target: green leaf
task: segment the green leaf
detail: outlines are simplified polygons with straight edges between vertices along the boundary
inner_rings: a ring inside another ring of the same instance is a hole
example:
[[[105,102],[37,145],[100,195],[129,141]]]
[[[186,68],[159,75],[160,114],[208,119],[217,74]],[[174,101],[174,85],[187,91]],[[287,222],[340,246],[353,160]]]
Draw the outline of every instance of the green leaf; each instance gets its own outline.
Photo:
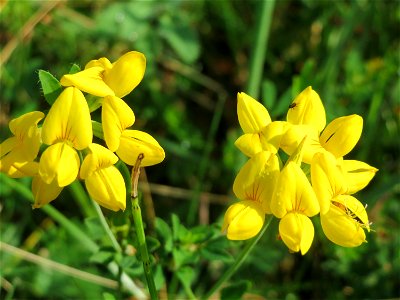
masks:
[[[224,237],[220,237],[222,238],[215,239],[209,242],[202,248],[201,247],[200,253],[202,257],[208,260],[213,261],[218,260],[227,263],[233,262],[233,258],[226,249],[227,249],[227,239]]]
[[[183,286],[187,289],[189,289],[195,278],[195,275],[194,268],[187,266],[179,269],[176,273]]]
[[[147,236],[146,237],[146,241],[148,249],[148,252],[151,253],[153,252],[161,246],[161,244],[159,240],[153,237]]]
[[[39,70],[39,78],[44,96],[47,102],[51,105],[53,104],[62,91],[62,87],[59,82],[52,74],[48,72],[43,70]]]
[[[199,56],[200,52],[200,47],[198,37],[196,31],[189,27],[185,25],[180,24],[169,19],[161,19],[162,25],[159,31],[161,36],[165,39],[170,46],[175,52],[184,62],[189,64],[194,63]]]
[[[172,232],[169,226],[164,220],[160,218],[156,218],[155,223],[156,230],[161,239],[164,241],[164,247],[165,251],[170,252],[172,251],[173,245]]]
[[[240,300],[246,291],[250,289],[251,285],[251,281],[241,281],[234,283],[229,286],[226,287],[221,290],[221,299],[225,299],[236,300],[236,299]]]
[[[92,238],[96,240],[101,239],[104,235],[104,230],[102,226],[98,217],[89,217],[84,220],[85,225],[88,229],[89,233]]]
[[[210,229],[209,226],[205,226],[201,225],[203,226],[198,226],[191,229],[190,230],[187,235],[182,238],[184,238],[183,242],[188,244],[193,243],[201,243],[206,241],[212,237],[213,233]]]
[[[104,136],[102,127],[102,123],[92,120],[92,123],[93,135],[96,137],[104,140]]]
[[[114,256],[115,253],[107,251],[99,251],[91,256],[89,260],[93,263],[103,264],[107,264],[113,260]]]
[[[171,217],[172,221],[172,231],[174,240],[181,241],[185,241],[189,232],[184,225],[181,224],[178,216],[174,214],[173,213]]]
[[[103,299],[106,300],[116,300],[115,296],[113,294],[106,292],[105,292],[101,295],[103,295]]]
[[[184,248],[173,248],[172,253],[174,261],[174,265],[176,269],[178,269],[187,264],[193,264],[197,262],[198,260],[198,253],[197,251],[191,250]]]
[[[69,72],[69,74],[74,74],[80,72],[81,70],[80,66],[76,64],[73,64],[70,69]]]

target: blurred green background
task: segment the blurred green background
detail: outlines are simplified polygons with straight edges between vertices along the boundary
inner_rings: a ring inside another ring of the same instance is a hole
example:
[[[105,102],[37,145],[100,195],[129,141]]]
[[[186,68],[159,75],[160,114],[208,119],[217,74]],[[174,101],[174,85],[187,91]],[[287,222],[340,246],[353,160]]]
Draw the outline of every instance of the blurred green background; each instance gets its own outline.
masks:
[[[241,133],[236,114],[236,93],[245,90],[249,80],[251,54],[255,47],[258,15],[262,1],[2,1],[0,15],[1,71],[0,122],[1,142],[9,136],[8,121],[30,110],[48,110],[38,79],[38,69],[47,70],[59,78],[75,63],[83,67],[89,60],[106,56],[113,62],[122,54],[131,50],[142,51],[147,57],[147,69],[143,81],[125,100],[134,110],[136,117],[134,128],[151,133],[166,150],[164,163],[145,169],[152,197],[144,190],[146,207],[144,212],[148,233],[163,242],[167,228],[209,226],[215,240],[213,254],[196,256],[190,251],[181,256],[159,247],[153,251],[164,271],[157,275],[160,283],[176,284],[176,298],[186,298],[172,274],[181,266],[191,268],[192,288],[196,295],[202,295],[231,263],[244,243],[227,241],[218,234],[225,208],[233,201],[232,186],[235,176],[246,159],[232,144]],[[310,85],[319,93],[327,111],[328,122],[337,117],[356,113],[364,117],[363,133],[358,145],[346,158],[362,160],[380,170],[368,187],[355,196],[365,204],[374,230],[367,235],[368,243],[352,250],[331,244],[323,235],[318,218],[313,219],[317,233],[310,251],[304,256],[289,253],[285,245],[277,239],[277,219],[273,222],[243,266],[230,280],[233,285],[247,288],[246,299],[383,299],[400,297],[400,201],[399,192],[400,38],[400,9],[398,1],[304,1],[276,1],[272,16],[261,86],[256,97],[268,108],[273,120],[283,120],[289,104],[300,91]],[[5,182],[0,182],[1,209],[1,241],[60,263],[108,278],[113,278],[104,267],[104,259],[96,259],[41,209],[32,211],[30,203]],[[40,264],[26,261],[9,252],[1,250],[1,299],[101,299],[104,292],[114,293],[114,289],[66,275]],[[92,233],[70,190],[65,189],[60,197],[51,204],[86,232]],[[184,245],[174,238],[174,247],[190,248],[190,238]],[[117,233],[121,226],[112,214],[108,214]],[[133,266],[130,273],[133,278],[142,276]],[[20,179],[19,182],[30,188],[29,179]],[[157,230],[153,229],[154,215],[158,217]]]

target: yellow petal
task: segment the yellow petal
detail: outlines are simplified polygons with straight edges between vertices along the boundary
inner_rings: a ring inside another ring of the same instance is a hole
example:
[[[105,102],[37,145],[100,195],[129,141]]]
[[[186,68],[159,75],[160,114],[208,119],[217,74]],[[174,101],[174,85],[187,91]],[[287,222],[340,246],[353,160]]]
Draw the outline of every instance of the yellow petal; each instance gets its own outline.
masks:
[[[311,176],[312,186],[319,201],[320,207],[320,214],[326,214],[330,207],[331,200],[335,197],[341,194],[345,194],[347,191],[347,184],[344,175],[341,171],[337,166],[335,157],[331,154],[327,152],[327,153],[316,153],[311,164]]]
[[[366,236],[363,228],[369,229],[368,217],[364,207],[356,198],[346,195],[335,197],[332,202],[329,211],[325,214],[320,216],[322,228],[327,238],[334,243],[344,247],[356,247],[360,245],[364,242],[366,242]]]
[[[302,140],[306,137],[303,147],[302,154],[302,161],[308,164],[311,164],[312,159],[315,153],[322,152],[326,151],[319,142],[319,138],[317,130],[313,127],[308,125],[294,125],[289,127],[282,138],[280,147],[289,155],[292,155],[299,145]]]
[[[112,64],[111,63],[107,58],[103,57],[97,60],[92,60],[85,65],[85,69],[88,69],[94,67],[100,67],[104,69],[104,70],[108,70],[112,68]]]
[[[316,215],[320,211],[318,200],[306,176],[297,163],[290,161],[282,170],[278,178],[271,202],[271,210],[274,215],[279,218],[283,218],[288,212],[300,212],[310,217]]]
[[[121,210],[125,210],[126,204],[126,190],[125,183],[121,174],[116,167],[112,165],[98,170],[94,172],[85,179],[85,185],[91,198],[97,202],[102,206],[108,209],[115,211]]]
[[[121,99],[117,97],[113,96],[108,96],[103,99],[102,110],[102,125],[104,136],[104,138],[109,149],[114,152],[118,149],[122,132],[127,128],[133,125],[135,120],[134,114],[131,108]]]
[[[8,152],[13,152],[17,151],[18,153],[13,153],[14,157],[18,162],[29,161],[34,160],[37,156],[41,143],[40,130],[37,126],[38,122],[45,117],[43,113],[38,111],[34,111],[25,114],[17,118],[10,121],[9,126],[10,130],[15,136],[5,141],[0,145],[1,151],[1,158]]]
[[[293,124],[300,125],[310,125],[318,130],[318,134],[325,128],[326,122],[326,116],[324,107],[320,98],[318,94],[309,86],[304,90],[295,98],[288,111],[287,116],[287,121]]]
[[[270,204],[274,188],[278,179],[279,169],[279,161],[277,156],[267,151],[262,151],[257,154],[246,163],[239,172],[235,179],[233,186],[233,190],[236,196],[241,200],[252,200],[261,204],[264,210],[264,213],[271,213],[270,208]]]
[[[263,151],[262,145],[260,139],[260,135],[257,133],[248,133],[240,136],[234,143],[237,148],[244,154],[249,157],[253,157],[256,154],[262,151]]]
[[[264,221],[265,215],[261,206],[259,203],[249,200],[247,201],[241,201],[230,206],[226,212],[224,217],[224,221],[222,227],[222,231],[227,234],[227,238],[231,240],[244,240],[249,239],[255,236],[261,229],[263,225]]]
[[[77,177],[80,164],[79,156],[75,149],[65,143],[61,142],[50,146],[44,151],[40,159],[39,170],[39,174],[44,182],[47,184],[49,184],[54,181],[58,186],[63,187],[68,185],[74,181]]]
[[[118,161],[118,157],[114,153],[108,149],[98,144],[92,143],[89,147],[89,153],[85,157],[82,163],[80,170],[80,178],[85,179],[93,173],[101,169],[114,165]]]
[[[349,153],[354,147],[357,143],[362,133],[363,121],[362,117],[354,114],[349,116],[341,117],[334,119],[325,129],[322,133],[320,137],[320,142],[322,146],[328,151],[335,155],[336,158],[342,157]]]
[[[343,164],[344,174],[345,175],[349,190],[346,192],[349,194],[353,194],[365,188],[375,175],[375,173],[379,170],[363,162],[354,160],[343,160]]]
[[[115,95],[114,91],[104,82],[103,78],[104,68],[99,66],[95,66],[84,70],[74,74],[67,74],[62,77],[60,81],[60,85],[68,87],[73,86],[84,92],[100,97],[104,97],[110,95]]]
[[[143,167],[157,164],[163,161],[165,157],[165,153],[163,149],[154,138],[150,135],[144,132],[136,130],[126,130],[121,134],[120,146],[116,152],[122,161],[131,166],[135,165],[137,159],[140,154],[144,154],[144,158],[142,161],[141,166]]]
[[[4,173],[8,176],[12,178],[17,178],[30,177],[34,175],[38,172],[38,163],[33,161],[16,161],[13,157],[13,155],[7,155],[6,157],[0,160],[0,171]],[[14,153],[11,154],[15,154],[15,151]]]
[[[35,208],[39,208],[49,203],[57,198],[61,192],[63,188],[58,186],[57,182],[53,181],[49,184],[47,184],[43,181],[39,175],[37,175],[33,177],[32,184],[32,191],[34,199],[34,203],[32,207]]]
[[[104,80],[107,85],[115,92],[115,96],[122,98],[131,92],[141,81],[144,75],[146,66],[146,60],[145,56],[141,53],[136,51],[130,51],[119,58],[113,65],[111,69],[104,72]]]
[[[262,145],[263,150],[272,152],[273,153],[277,153],[278,149],[281,147],[282,139],[285,135],[287,131],[290,128],[291,124],[287,122],[281,121],[275,121],[270,123],[265,127],[261,130],[260,138]]]
[[[44,143],[50,145],[62,141],[70,141],[76,150],[81,150],[87,147],[92,141],[93,134],[90,113],[86,100],[81,91],[73,87],[69,87],[64,90],[53,104],[44,122],[42,129],[42,139]]]
[[[237,111],[238,115],[239,123],[244,133],[256,133],[260,132],[262,128],[269,124],[271,120],[270,116],[266,108],[260,103],[251,97],[246,94],[242,92],[237,94]]]
[[[310,219],[306,216],[302,214],[296,213],[289,213],[280,220],[279,226],[279,230],[280,236],[285,244],[291,251],[296,252],[301,251],[301,254],[303,255],[308,251],[311,246],[314,236],[314,228],[312,223]]]

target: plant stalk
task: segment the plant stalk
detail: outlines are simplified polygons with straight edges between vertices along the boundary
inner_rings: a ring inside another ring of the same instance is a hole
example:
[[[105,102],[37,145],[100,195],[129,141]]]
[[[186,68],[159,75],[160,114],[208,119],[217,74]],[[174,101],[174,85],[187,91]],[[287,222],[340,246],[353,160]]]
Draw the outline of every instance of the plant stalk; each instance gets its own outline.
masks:
[[[136,233],[139,245],[139,249],[141,257],[143,263],[143,267],[151,299],[154,300],[158,300],[158,297],[153,274],[152,270],[152,266],[148,252],[147,247],[142,217],[137,188],[140,171],[140,166],[141,162],[144,157],[144,154],[139,154],[135,165],[132,171],[132,175],[131,179],[132,183],[131,199],[132,203],[132,213],[136,230]]]

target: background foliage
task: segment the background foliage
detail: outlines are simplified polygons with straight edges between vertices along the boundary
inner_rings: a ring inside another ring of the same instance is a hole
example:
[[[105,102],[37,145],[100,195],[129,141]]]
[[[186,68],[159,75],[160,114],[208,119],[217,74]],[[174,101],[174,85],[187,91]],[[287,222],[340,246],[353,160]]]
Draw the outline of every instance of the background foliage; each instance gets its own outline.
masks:
[[[162,164],[147,168],[142,183],[145,222],[151,250],[159,266],[156,271],[156,285],[171,296],[190,297],[190,287],[196,296],[203,295],[233,260],[244,243],[227,241],[219,232],[224,211],[234,199],[231,189],[235,176],[246,159],[233,144],[240,133],[236,112],[236,93],[245,90],[249,77],[249,60],[255,42],[256,22],[261,1],[8,1],[1,3],[1,99],[0,122],[1,142],[9,136],[8,121],[30,110],[48,110],[38,83],[38,69],[48,70],[59,79],[75,63],[83,67],[89,60],[105,56],[113,61],[128,50],[142,51],[148,59],[144,81],[125,99],[136,113],[135,128],[144,130],[154,135],[166,151],[167,157]],[[361,140],[349,158],[365,161],[380,169],[372,183],[356,196],[367,206],[374,231],[368,235],[368,243],[354,249],[341,248],[327,241],[316,221],[316,237],[308,255],[291,254],[277,237],[277,223],[275,219],[243,266],[231,279],[232,288],[223,290],[221,297],[226,298],[245,290],[249,299],[348,299],[400,297],[400,268],[399,125],[400,104],[399,63],[399,31],[400,9],[397,1],[304,1],[277,1],[274,9],[259,95],[253,95],[265,104],[274,120],[283,118],[294,96],[310,84],[320,95],[330,120],[339,116],[356,113],[364,117],[364,128]],[[5,182],[1,176],[1,241],[59,263],[115,280],[103,265],[116,258],[133,279],[143,279],[140,264],[130,245],[135,245],[134,230],[125,215],[105,212],[125,252],[123,256],[115,258],[95,219],[83,214],[73,190],[65,190],[53,205],[103,247],[94,255],[42,210],[32,210],[28,201]],[[88,299],[113,297],[114,288],[63,274],[36,261],[32,263],[18,257],[14,252],[0,252],[1,292],[3,298],[77,298]],[[30,188],[29,180],[17,180]]]

